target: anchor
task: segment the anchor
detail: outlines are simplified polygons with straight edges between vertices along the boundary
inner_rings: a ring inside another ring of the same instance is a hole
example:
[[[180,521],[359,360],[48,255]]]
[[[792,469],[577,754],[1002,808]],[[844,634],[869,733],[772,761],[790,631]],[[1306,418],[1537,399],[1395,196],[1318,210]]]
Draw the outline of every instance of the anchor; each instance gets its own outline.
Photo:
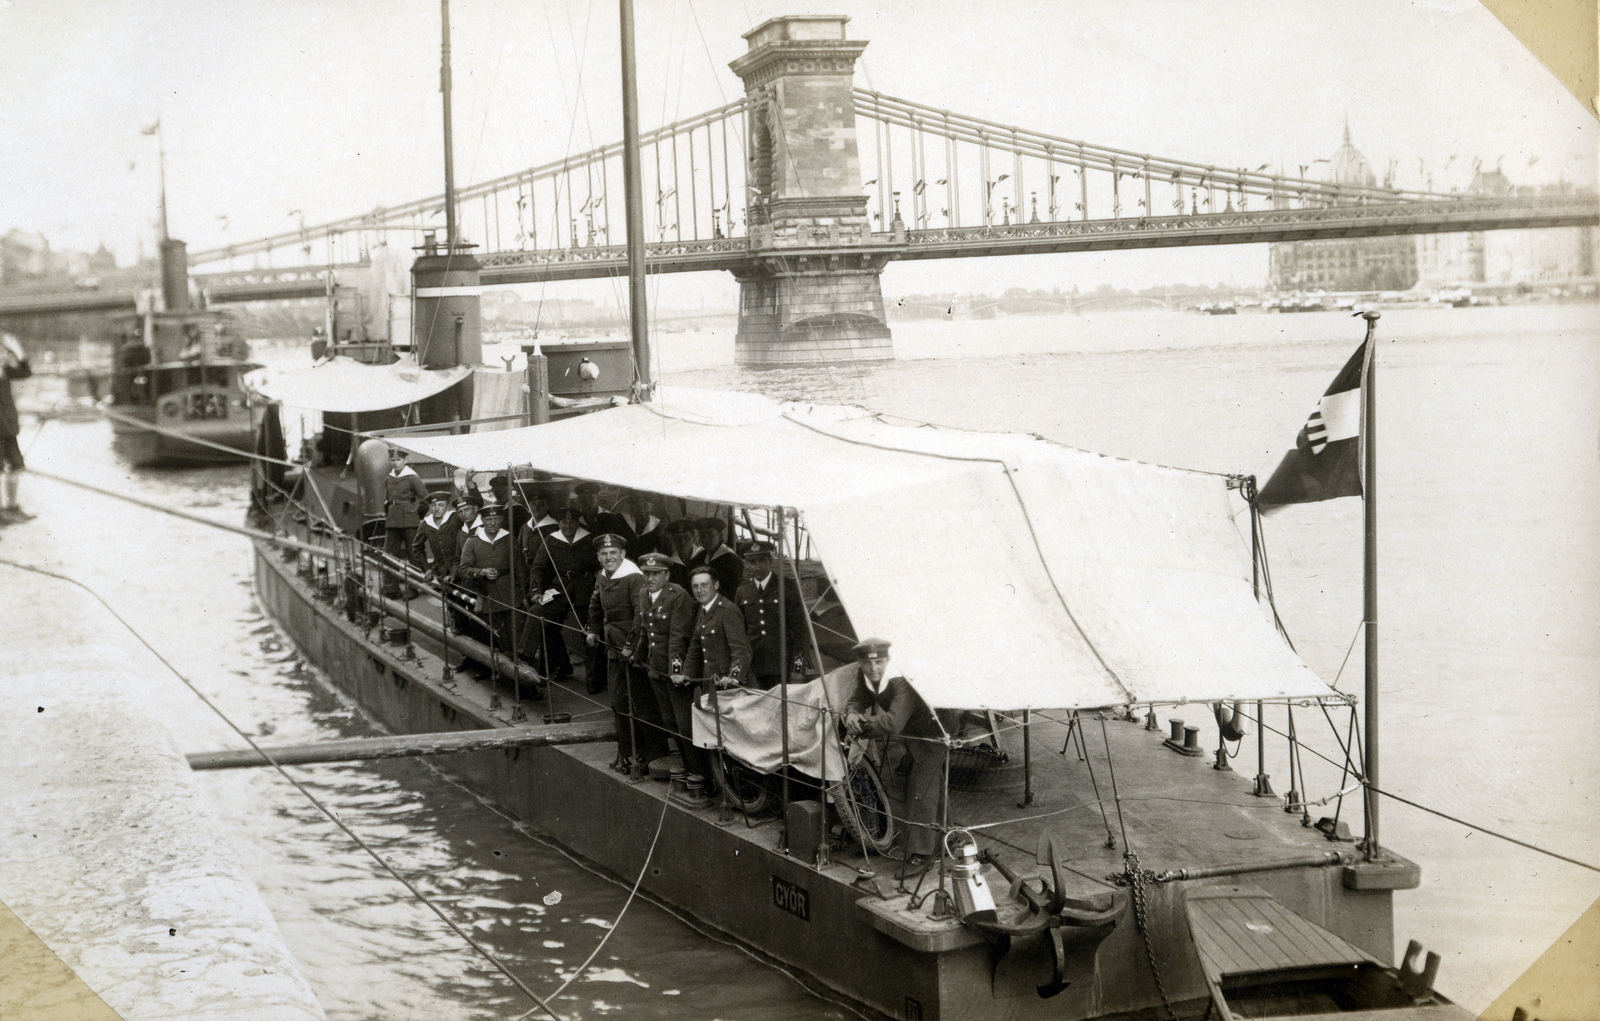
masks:
[[[1040,850],[1048,855],[1051,871],[1050,881],[1040,876],[1036,882],[1020,877],[991,850],[985,850],[979,859],[993,865],[1009,883],[1009,897],[1026,905],[1026,912],[1013,922],[971,917],[963,921],[987,939],[995,956],[993,991],[996,996],[1020,995],[1031,985],[1040,998],[1053,998],[1071,985],[1066,977],[1069,953],[1091,952],[1108,936],[1127,907],[1127,895],[1119,890],[1082,897],[1067,897],[1053,834],[1046,834]],[[1029,977],[1040,974],[1044,950],[1048,950],[1050,975],[1043,983]]]

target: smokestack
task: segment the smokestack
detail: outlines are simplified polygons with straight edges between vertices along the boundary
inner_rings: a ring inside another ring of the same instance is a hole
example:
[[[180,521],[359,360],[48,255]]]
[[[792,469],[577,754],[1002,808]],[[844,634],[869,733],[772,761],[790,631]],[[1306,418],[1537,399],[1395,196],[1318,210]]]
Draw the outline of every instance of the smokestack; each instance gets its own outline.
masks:
[[[165,309],[169,312],[187,311],[191,306],[188,285],[186,243],[180,240],[166,238],[160,244],[162,292]]]

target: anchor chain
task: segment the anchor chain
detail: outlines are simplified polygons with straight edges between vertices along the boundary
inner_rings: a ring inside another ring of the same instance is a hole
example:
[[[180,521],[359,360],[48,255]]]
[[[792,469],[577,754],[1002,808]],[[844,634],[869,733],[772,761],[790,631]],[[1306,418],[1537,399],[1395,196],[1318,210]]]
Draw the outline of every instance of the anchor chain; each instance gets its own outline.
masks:
[[[1147,922],[1146,884],[1152,875],[1141,869],[1138,855],[1130,849],[1124,852],[1125,878],[1131,889],[1136,925],[1141,935],[1146,957],[1163,1004],[1171,1021],[1178,1021],[1158,968]]]

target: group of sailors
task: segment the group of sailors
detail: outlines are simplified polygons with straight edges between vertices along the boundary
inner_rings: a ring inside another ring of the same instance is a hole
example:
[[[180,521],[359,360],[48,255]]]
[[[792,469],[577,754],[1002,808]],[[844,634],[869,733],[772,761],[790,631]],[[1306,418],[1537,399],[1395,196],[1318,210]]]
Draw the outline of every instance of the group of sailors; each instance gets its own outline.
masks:
[[[389,555],[407,560],[448,594],[470,598],[470,608],[490,628],[485,638],[508,655],[528,658],[548,681],[563,682],[581,662],[589,693],[609,692],[619,750],[611,768],[627,773],[669,756],[669,737],[678,748],[690,789],[700,789],[699,803],[712,804],[718,793],[711,755],[693,742],[692,709],[697,691],[738,687],[771,690],[786,676],[793,683],[820,675],[826,664],[814,661],[804,601],[792,574],[779,582],[777,549],[760,538],[730,547],[725,520],[715,517],[664,519],[665,507],[649,494],[624,491],[609,511],[601,508],[599,484],[539,480],[517,485],[505,474],[490,478],[488,499],[474,489],[429,491],[407,462],[406,452],[392,447],[384,544]],[[911,739],[907,855],[931,855],[947,767],[940,721],[905,680],[888,670],[888,641],[870,638],[854,646],[856,661],[837,668],[828,679],[849,694],[840,723],[850,736],[876,740]],[[390,575],[389,594],[398,594],[402,582]]]
[[[803,603],[793,577],[779,584],[774,544],[759,539],[730,547],[725,520],[714,517],[667,519],[650,494],[625,492],[608,511],[601,507],[599,484],[538,481],[514,484],[505,474],[490,478],[487,499],[474,489],[429,491],[400,449],[391,449],[384,548],[391,556],[408,561],[448,593],[470,597],[470,609],[489,626],[488,640],[508,655],[526,657],[550,682],[569,680],[581,663],[589,693],[609,692],[619,734],[618,769],[664,757],[667,735],[679,736],[686,770],[703,778],[708,795],[715,785],[704,754],[689,741],[692,693],[697,686],[772,688],[787,669],[795,680],[819,671],[809,652]],[[399,595],[403,581],[387,574],[386,595]]]

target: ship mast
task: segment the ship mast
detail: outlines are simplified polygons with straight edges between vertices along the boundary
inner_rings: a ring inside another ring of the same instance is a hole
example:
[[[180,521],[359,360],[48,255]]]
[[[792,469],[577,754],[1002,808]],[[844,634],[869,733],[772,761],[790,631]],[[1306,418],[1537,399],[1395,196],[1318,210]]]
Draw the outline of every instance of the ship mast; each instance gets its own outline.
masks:
[[[164,137],[159,116],[154,127],[158,142],[158,156],[160,187],[160,210],[161,242],[165,243],[170,240],[168,220],[167,197],[165,171]]]
[[[630,332],[636,376],[636,389],[639,399],[649,401],[653,387],[647,320],[644,251],[644,236],[636,75],[633,0],[619,0],[621,31],[621,60],[624,139],[623,156],[630,313]]]
[[[452,251],[457,241],[456,207],[453,160],[452,125],[452,81],[450,57],[450,35],[449,0],[441,0],[442,36],[441,86],[443,109],[443,132],[445,181],[446,253]]]

